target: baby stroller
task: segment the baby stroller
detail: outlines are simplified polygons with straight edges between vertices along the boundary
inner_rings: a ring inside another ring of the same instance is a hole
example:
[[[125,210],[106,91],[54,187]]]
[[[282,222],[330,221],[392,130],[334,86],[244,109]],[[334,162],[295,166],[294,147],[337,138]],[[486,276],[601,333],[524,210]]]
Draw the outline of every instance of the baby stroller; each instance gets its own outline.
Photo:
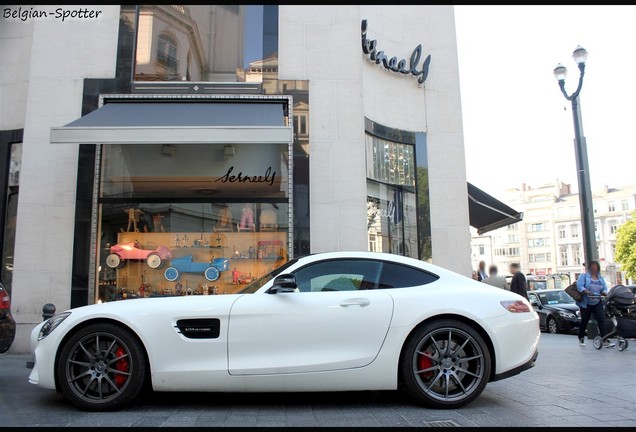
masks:
[[[628,347],[628,338],[636,338],[636,321],[635,296],[625,285],[615,285],[609,291],[604,303],[605,313],[612,321],[614,325],[614,329],[604,337],[596,336],[593,341],[594,347],[600,350],[607,339],[615,335],[618,337],[616,346],[617,350],[622,351]]]

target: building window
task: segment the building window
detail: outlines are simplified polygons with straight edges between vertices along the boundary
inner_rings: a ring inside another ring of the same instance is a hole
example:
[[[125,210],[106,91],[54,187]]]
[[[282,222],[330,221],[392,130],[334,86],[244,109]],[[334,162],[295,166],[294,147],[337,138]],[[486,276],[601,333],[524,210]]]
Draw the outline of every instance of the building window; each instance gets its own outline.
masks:
[[[566,226],[564,225],[559,225],[558,230],[559,239],[565,239],[566,237]]]
[[[608,212],[613,212],[617,210],[615,210],[615,206],[614,202],[611,202],[611,201],[607,203],[608,207]]]
[[[485,249],[484,245],[479,245],[479,255],[485,255]]]
[[[518,243],[519,239],[519,238],[518,234],[509,234],[508,237],[508,242],[511,243]]]
[[[170,78],[168,75],[173,75],[177,73],[178,69],[177,46],[176,38],[172,35],[168,33],[163,33],[158,37],[157,52],[157,64],[164,67],[166,70],[166,75]]]
[[[627,200],[622,200],[621,203],[621,207],[622,211],[628,211],[629,209],[629,201]]]
[[[571,224],[570,227],[570,236],[573,238],[578,238],[579,236],[579,225],[577,224]]]
[[[569,264],[568,253],[567,248],[566,246],[562,246],[559,248],[561,264],[563,266],[568,266]]]
[[[615,235],[617,231],[618,227],[618,225],[616,221],[611,221],[609,222],[610,234]]]
[[[416,166],[415,152],[426,154],[426,134],[392,129],[365,118],[367,181],[367,222],[368,230],[374,229],[378,236],[377,250],[430,261],[432,254],[428,184],[428,169],[425,158],[419,158]]]
[[[520,254],[520,248],[516,247],[506,247],[504,248],[496,248],[494,251],[494,255],[497,256],[519,256]]]
[[[528,231],[531,232],[537,232],[544,231],[544,223],[535,223],[530,225],[529,224]]]
[[[304,136],[308,135],[308,130],[307,115],[305,114],[301,114],[297,115],[294,115],[294,128],[296,133],[300,136]]]
[[[573,260],[575,265],[581,265],[582,261],[581,256],[581,246],[577,244],[573,245],[572,246],[572,252]]]
[[[289,203],[289,149],[287,144],[240,144],[231,158],[218,158],[224,151],[224,144],[180,144],[167,156],[161,144],[108,144],[101,147],[100,184],[98,213],[100,232],[96,261],[97,284],[95,300],[107,301],[138,297],[235,293],[270,270],[286,262],[289,257],[289,238],[291,215]],[[246,178],[262,178],[262,182],[223,182],[231,167],[239,167]]]
[[[517,230],[518,228],[518,223],[513,223],[515,224],[508,225],[507,228],[509,230]]]

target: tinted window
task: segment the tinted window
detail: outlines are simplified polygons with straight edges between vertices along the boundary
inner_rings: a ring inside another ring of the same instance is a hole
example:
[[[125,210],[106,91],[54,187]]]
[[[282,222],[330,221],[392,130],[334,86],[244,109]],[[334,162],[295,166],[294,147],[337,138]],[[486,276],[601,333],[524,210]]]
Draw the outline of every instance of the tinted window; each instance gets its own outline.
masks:
[[[383,289],[390,288],[402,288],[426,285],[440,278],[436,275],[432,274],[416,268],[388,262],[383,262],[382,272],[379,284],[379,288]]]
[[[380,272],[381,262],[369,260],[343,259],[341,260],[332,260],[319,262],[311,264],[300,269],[294,273],[300,292],[348,291],[368,289],[375,289],[377,286]]]

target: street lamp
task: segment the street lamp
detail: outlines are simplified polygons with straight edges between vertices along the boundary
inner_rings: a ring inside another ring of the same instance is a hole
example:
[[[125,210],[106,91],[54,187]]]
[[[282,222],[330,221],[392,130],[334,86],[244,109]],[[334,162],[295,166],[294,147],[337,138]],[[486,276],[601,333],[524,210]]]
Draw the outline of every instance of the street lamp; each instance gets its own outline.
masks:
[[[578,65],[580,72],[578,86],[575,92],[568,96],[565,87],[565,81],[567,74],[567,68],[561,64],[557,65],[553,72],[555,77],[558,81],[561,91],[567,100],[571,101],[575,135],[574,139],[576,160],[578,174],[579,196],[584,250],[585,264],[597,259],[597,255],[594,222],[593,202],[591,192],[586,142],[583,132],[580,107],[578,98],[582,87],[585,68],[585,62],[587,58],[587,51],[579,45],[573,52],[573,58]]]

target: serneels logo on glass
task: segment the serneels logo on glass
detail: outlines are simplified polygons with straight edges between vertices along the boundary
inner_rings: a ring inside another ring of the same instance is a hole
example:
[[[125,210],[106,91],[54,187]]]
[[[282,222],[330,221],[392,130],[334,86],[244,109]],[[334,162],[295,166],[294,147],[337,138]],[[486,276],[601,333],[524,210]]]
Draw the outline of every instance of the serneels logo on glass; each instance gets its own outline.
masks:
[[[369,58],[377,64],[382,63],[385,68],[396,73],[407,74],[411,74],[416,77],[419,76],[418,83],[424,83],[428,75],[430,60],[431,62],[431,55],[428,55],[424,61],[421,70],[417,70],[422,54],[422,44],[418,45],[413,51],[410,58],[409,69],[406,68],[407,62],[405,58],[398,61],[397,57],[393,57],[389,59],[387,55],[382,51],[377,51],[377,40],[368,40],[366,36],[367,34],[367,20],[362,20],[361,27],[362,49],[363,53],[369,55]]]
[[[271,166],[267,168],[264,175],[255,175],[251,176],[245,175],[241,172],[235,175],[231,175],[232,171],[234,170],[234,166],[230,166],[230,167],[225,175],[215,180],[215,182],[228,183],[232,183],[236,182],[243,183],[247,182],[258,183],[267,183],[271,186],[275,183],[276,172],[272,170]]]

